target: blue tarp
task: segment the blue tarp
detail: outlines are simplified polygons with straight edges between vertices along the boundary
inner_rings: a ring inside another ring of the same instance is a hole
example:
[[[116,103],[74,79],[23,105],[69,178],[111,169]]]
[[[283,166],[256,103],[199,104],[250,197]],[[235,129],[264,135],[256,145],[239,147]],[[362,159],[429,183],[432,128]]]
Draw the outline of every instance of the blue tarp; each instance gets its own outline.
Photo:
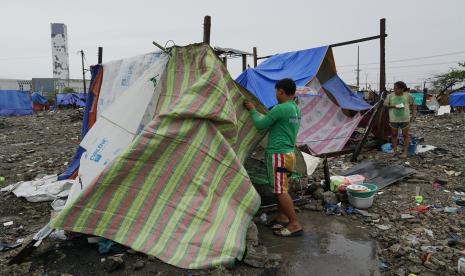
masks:
[[[248,69],[239,76],[236,81],[256,96],[266,107],[270,108],[277,103],[274,86],[277,81],[284,78],[291,78],[295,81],[297,86],[303,86],[309,82],[317,73],[322,62],[326,54],[328,47],[324,46],[322,47],[275,55],[263,62],[255,68]]]
[[[459,92],[455,92],[449,95],[449,105],[453,107],[461,107],[465,106],[465,91],[457,91]]]
[[[33,111],[31,98],[29,92],[14,90],[0,90],[0,116],[13,116],[28,115],[32,115]]]
[[[79,169],[80,161],[82,155],[86,150],[79,145],[69,166],[62,174],[58,176],[58,180],[64,180],[68,179]],[[82,140],[89,130],[89,115],[94,99],[94,94],[91,90],[87,94],[87,95],[83,120],[83,124],[81,130],[80,138]],[[98,74],[103,68],[101,65],[96,65],[91,67],[91,75],[90,90],[94,85],[95,79]]]
[[[35,93],[32,93],[31,98],[33,103],[43,105],[47,104],[47,99],[38,93],[37,92],[33,92]]]
[[[339,77],[340,76],[336,75],[329,80],[323,84],[323,88],[334,96],[337,102],[341,108],[350,110],[359,111],[370,109],[372,105],[370,105],[356,95]]]
[[[80,107],[82,107],[86,106],[83,93],[61,93],[56,95],[56,104],[60,106],[64,106],[73,105]]]

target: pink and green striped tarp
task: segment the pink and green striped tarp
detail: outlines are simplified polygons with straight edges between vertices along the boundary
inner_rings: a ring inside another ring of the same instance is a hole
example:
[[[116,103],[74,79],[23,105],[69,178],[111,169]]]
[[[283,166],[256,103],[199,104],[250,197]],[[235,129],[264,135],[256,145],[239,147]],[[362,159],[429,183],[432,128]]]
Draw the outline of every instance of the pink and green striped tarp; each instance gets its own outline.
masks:
[[[243,165],[245,158],[258,142],[261,136],[252,125],[248,114],[243,106],[243,100],[248,93],[237,85],[209,46],[197,44],[184,47],[174,47],[162,81],[162,91],[158,104],[155,118],[133,142],[128,149],[111,164],[70,207],[65,209],[52,222],[52,227],[105,237],[144,253],[155,256],[165,262],[183,268],[201,268],[232,264],[235,259],[241,259],[245,249],[245,237],[247,228],[260,203],[260,197],[254,189]]]

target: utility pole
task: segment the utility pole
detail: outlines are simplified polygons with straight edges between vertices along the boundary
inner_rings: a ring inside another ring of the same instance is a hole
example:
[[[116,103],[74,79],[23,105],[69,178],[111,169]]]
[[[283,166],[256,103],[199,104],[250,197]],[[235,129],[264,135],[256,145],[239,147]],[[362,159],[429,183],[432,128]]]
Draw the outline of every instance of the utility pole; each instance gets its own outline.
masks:
[[[203,39],[203,43],[210,45],[211,27],[211,17],[207,15],[207,16],[204,17],[204,25]]]
[[[360,73],[359,60],[360,62],[359,57],[359,46],[358,44],[357,51],[357,86],[359,90],[360,80],[360,75],[359,75]]]
[[[84,58],[84,54],[83,50],[80,51],[81,55],[82,66],[83,82],[84,94],[84,98],[87,98],[86,91],[86,84],[85,75]]]
[[[380,93],[384,91],[386,91],[386,77],[385,56],[385,46],[386,26],[386,20],[387,19],[383,18],[380,21],[380,37],[381,35],[380,42],[380,66],[379,85],[379,89]]]

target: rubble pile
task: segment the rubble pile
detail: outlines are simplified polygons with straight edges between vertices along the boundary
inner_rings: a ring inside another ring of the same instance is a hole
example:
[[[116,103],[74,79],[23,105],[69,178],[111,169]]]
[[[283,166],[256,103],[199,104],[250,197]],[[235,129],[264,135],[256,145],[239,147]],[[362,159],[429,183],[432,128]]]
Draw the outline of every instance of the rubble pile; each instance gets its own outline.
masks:
[[[465,118],[464,114],[451,114],[439,117],[427,116],[418,117],[411,129],[412,136],[422,139],[422,144],[432,145],[438,148],[404,159],[376,150],[363,152],[359,159],[364,160],[378,160],[413,168],[418,172],[413,176],[393,184],[381,190],[376,194],[373,206],[366,210],[355,210],[351,216],[342,207],[340,215],[346,215],[379,242],[380,269],[384,275],[400,275],[434,273],[431,275],[458,275],[457,267],[458,259],[465,256],[465,207],[457,204],[458,200],[465,199]],[[319,188],[313,192],[313,199],[303,209],[319,211],[328,203],[334,204],[334,200]],[[331,160],[331,174],[335,175],[352,166],[349,155]],[[422,198],[421,202],[416,201],[417,190]],[[323,175],[314,175],[313,180],[321,179]]]
[[[39,174],[58,174],[64,171],[76,149],[79,142],[79,136],[82,124],[82,111],[74,109],[65,109],[54,112],[44,112],[31,116],[27,116],[0,118],[0,175],[5,178],[3,185],[15,183],[19,181],[26,181],[31,180]]]

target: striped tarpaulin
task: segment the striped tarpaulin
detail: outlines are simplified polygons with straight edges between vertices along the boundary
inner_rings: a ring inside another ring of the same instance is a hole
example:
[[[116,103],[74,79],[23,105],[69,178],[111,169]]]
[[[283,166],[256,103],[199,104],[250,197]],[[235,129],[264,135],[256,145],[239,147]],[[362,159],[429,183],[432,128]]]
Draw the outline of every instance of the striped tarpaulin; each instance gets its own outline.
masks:
[[[202,268],[232,264],[235,259],[241,259],[245,249],[245,237],[247,228],[261,201],[243,166],[243,161],[259,140],[259,136],[243,106],[244,95],[209,46],[201,45],[191,45],[184,47],[174,47],[162,81],[162,89],[155,118],[120,157],[94,181],[70,207],[65,209],[52,222],[53,227],[105,237],[144,253],[152,255],[170,264],[184,268]]]
[[[340,107],[331,101],[323,90],[320,95],[304,96],[299,97],[299,105],[302,113],[301,126],[297,138],[297,145],[307,145],[314,154],[321,154],[342,150],[362,118],[359,112],[354,117],[349,117],[345,115]]]

